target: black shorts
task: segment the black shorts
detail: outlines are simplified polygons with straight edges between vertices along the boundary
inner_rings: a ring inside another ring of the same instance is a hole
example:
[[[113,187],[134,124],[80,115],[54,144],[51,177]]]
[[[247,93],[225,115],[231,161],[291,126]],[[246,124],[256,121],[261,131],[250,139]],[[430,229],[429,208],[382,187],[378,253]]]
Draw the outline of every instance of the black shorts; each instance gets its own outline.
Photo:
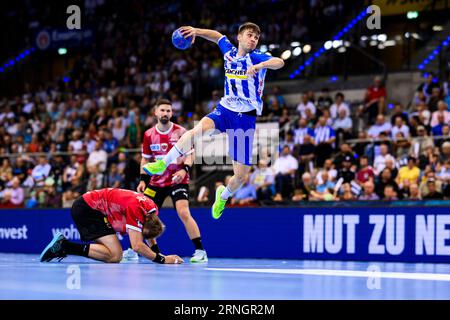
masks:
[[[176,201],[183,200],[189,200],[189,188],[188,184],[180,184],[170,187],[156,187],[148,185],[144,192],[144,194],[154,201],[159,210],[161,208],[167,196],[171,197],[174,207],[176,202]]]
[[[77,227],[77,228],[80,233],[80,237],[83,242],[89,242],[97,239],[104,236],[117,234],[110,224],[108,220],[106,215],[101,212],[97,210],[92,209],[85,201],[81,195],[77,200],[75,200],[72,206],[71,213],[72,218]]]

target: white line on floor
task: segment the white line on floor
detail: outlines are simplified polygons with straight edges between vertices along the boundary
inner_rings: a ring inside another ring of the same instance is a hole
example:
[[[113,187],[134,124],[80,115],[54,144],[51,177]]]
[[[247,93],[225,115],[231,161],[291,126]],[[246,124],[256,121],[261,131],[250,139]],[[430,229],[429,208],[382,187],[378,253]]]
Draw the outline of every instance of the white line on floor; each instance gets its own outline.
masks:
[[[242,272],[257,273],[287,274],[292,275],[304,275],[327,276],[353,277],[374,278],[404,279],[413,280],[444,281],[450,281],[450,274],[417,273],[387,272],[358,271],[350,270],[338,270],[316,269],[256,269],[234,268],[207,268],[207,270],[216,271]]]

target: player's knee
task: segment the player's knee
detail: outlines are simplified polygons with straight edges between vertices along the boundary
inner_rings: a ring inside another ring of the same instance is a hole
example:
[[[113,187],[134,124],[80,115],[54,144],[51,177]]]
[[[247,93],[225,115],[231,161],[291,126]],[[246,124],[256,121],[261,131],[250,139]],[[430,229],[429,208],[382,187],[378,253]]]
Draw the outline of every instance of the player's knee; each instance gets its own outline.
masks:
[[[182,210],[179,212],[179,216],[180,218],[183,222],[187,222],[191,217],[191,215],[189,211],[189,210],[185,209],[187,210]]]
[[[112,263],[119,263],[122,259],[122,252],[114,252],[116,253],[111,253],[107,261],[105,262]]]

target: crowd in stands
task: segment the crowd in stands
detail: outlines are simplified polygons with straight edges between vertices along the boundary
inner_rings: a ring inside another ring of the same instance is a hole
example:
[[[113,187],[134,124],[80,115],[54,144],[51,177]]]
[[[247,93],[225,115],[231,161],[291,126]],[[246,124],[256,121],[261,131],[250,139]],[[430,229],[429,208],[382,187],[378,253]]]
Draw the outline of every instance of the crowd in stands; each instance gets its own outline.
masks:
[[[249,176],[243,188],[232,197],[231,205],[245,205],[268,202],[355,200],[448,199],[450,195],[450,114],[447,100],[449,95],[447,83],[438,84],[431,75],[418,88],[412,103],[407,109],[399,103],[387,108],[386,91],[377,77],[358,105],[347,105],[344,94],[338,92],[332,98],[327,90],[322,90],[315,99],[315,92],[304,93],[297,106],[287,106],[278,86],[264,96],[265,110],[262,119],[280,122],[280,156],[272,162],[267,158],[261,157]],[[83,192],[108,186],[135,189],[139,179],[140,148],[143,132],[156,123],[152,113],[152,104],[157,97],[164,96],[159,92],[150,90],[142,99],[136,99],[127,86],[115,86],[103,88],[94,94],[78,90],[76,82],[50,91],[28,92],[12,101],[2,100],[0,104],[0,205],[4,207],[50,207],[69,206]],[[173,120],[188,128],[193,127],[193,122],[217,106],[221,92],[214,90],[210,100],[199,105],[198,111],[189,116],[181,111]],[[203,190],[196,200],[201,203],[209,201],[210,190]],[[359,131],[355,121],[362,121],[363,125]],[[178,100],[174,97],[173,101],[176,114]]]
[[[185,10],[189,15],[171,20],[181,4],[177,2],[152,9],[150,3],[138,0],[126,7],[127,14],[119,19],[111,13],[114,1],[88,1],[91,19],[97,23],[95,41],[90,49],[79,53],[68,78],[38,86],[26,85],[24,93],[13,98],[0,96],[0,207],[69,207],[78,196],[86,191],[109,186],[135,189],[139,180],[140,147],[144,131],[156,123],[151,109],[158,98],[165,97],[172,101],[174,121],[190,129],[196,121],[214,109],[221,96],[223,62],[219,50],[206,41],[200,41],[187,53],[174,50],[170,43],[170,33],[182,23],[214,28],[232,37],[240,23],[261,13],[269,16],[258,16],[267,43],[316,38],[321,26],[335,23],[344,8],[344,1],[326,1],[316,0],[304,5],[282,1],[278,4],[286,10],[274,13],[264,9],[265,2],[234,2],[240,12],[252,12],[252,17],[241,16],[236,22],[236,16],[215,8],[225,5],[223,1],[212,2],[200,10]],[[287,105],[279,86],[265,92],[263,120],[280,122],[280,156],[272,162],[265,158],[259,159],[243,188],[232,197],[232,205],[249,205],[255,203],[297,201],[432,199],[449,198],[450,161],[449,112],[449,83],[437,83],[431,74],[419,88],[410,105],[394,104],[392,110],[381,78],[376,78],[358,105],[349,105],[341,92],[332,97],[327,89],[317,92],[305,92],[297,105]],[[212,190],[202,187],[195,198],[199,203],[211,201]],[[345,141],[356,138],[361,140],[349,144]],[[155,9],[160,10],[160,15],[152,14]]]
[[[389,105],[386,91],[379,76],[375,78],[373,86],[369,86],[358,104],[351,106],[345,102],[345,96],[339,92],[332,98],[326,88],[316,97],[314,92],[305,92],[297,106],[287,106],[279,92],[280,88],[276,87],[266,99],[268,107],[265,112],[266,116],[278,118],[281,130],[280,157],[270,164],[265,158],[260,159],[250,175],[244,189],[235,195],[231,203],[237,205],[253,203],[265,203],[301,201],[395,200],[450,199],[450,118],[448,82],[440,85],[431,73],[418,88],[410,105],[406,107],[399,103]]]

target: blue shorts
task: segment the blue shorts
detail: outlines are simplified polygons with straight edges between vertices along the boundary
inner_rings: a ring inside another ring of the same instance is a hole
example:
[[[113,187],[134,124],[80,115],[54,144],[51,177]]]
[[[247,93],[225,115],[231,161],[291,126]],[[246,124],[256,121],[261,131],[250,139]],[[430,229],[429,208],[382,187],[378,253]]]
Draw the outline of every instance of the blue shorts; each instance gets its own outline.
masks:
[[[229,139],[229,143],[228,147],[229,155],[236,162],[247,165],[252,165],[252,154],[253,144],[256,122],[256,116],[249,115],[232,111],[220,105],[218,105],[215,110],[208,114],[207,116],[214,121],[216,129],[223,133],[227,133]]]

